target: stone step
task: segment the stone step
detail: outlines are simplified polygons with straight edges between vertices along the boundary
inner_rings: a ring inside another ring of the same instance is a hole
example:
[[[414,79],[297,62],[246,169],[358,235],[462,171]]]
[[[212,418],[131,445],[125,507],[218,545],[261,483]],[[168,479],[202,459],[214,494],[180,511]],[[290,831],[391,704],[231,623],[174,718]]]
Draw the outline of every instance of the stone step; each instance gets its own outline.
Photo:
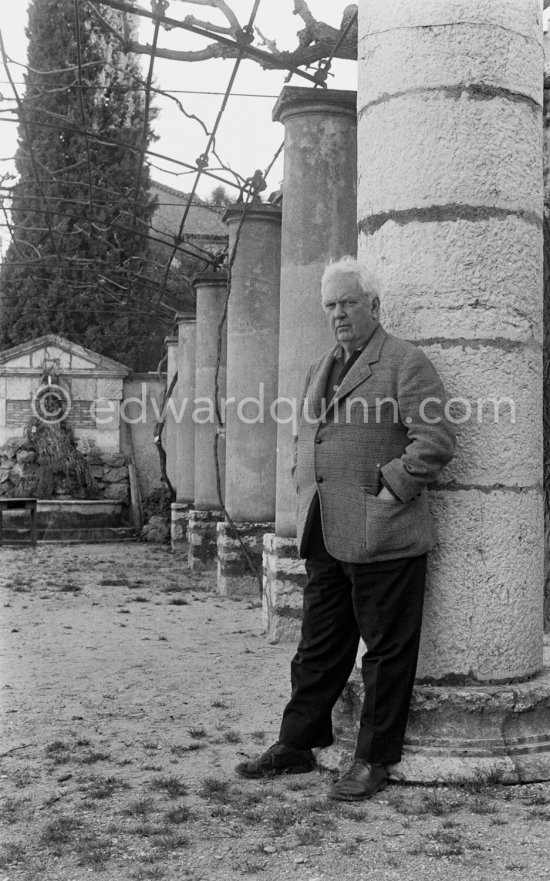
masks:
[[[135,540],[137,532],[131,527],[88,527],[90,528],[62,529],[38,529],[37,534],[39,542],[52,543],[56,542],[63,543],[95,543],[128,541]],[[4,545],[29,545],[30,530],[26,529],[4,529],[2,539]]]
[[[69,529],[115,527],[127,527],[129,523],[129,512],[127,506],[110,500],[45,500],[39,499],[37,503],[36,520],[38,530],[55,529]],[[7,532],[10,528],[15,530],[28,527],[28,512],[20,510],[11,510],[3,512],[3,525]]]

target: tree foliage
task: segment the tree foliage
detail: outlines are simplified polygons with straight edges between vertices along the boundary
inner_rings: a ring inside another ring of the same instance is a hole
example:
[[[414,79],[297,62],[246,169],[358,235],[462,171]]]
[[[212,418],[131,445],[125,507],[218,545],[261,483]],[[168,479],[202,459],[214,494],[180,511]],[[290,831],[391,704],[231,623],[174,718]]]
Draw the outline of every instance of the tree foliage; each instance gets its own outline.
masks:
[[[203,28],[212,39],[203,50],[174,52],[156,46],[156,56],[198,61],[214,57],[233,58],[253,50],[263,67],[309,66],[333,53],[338,57],[355,58],[357,37],[356,6],[346,7],[339,30],[314,19],[305,0],[293,0],[294,12],[304,24],[296,51],[286,54],[260,32],[249,34],[226,0],[154,0],[150,9],[120,0],[31,0],[29,11],[29,53],[25,97],[19,100],[19,145],[15,162],[19,177],[12,189],[12,240],[0,276],[0,345],[9,346],[52,331],[140,369],[154,368],[162,340],[171,327],[174,312],[192,306],[188,276],[205,265],[179,250],[163,268],[168,245],[156,240],[150,222],[154,207],[148,196],[149,175],[143,156],[151,136],[150,83],[144,84],[135,53],[151,54],[151,48],[137,42],[136,13],[156,18],[168,27],[168,13],[209,8],[224,19],[220,25],[187,14],[177,26]],[[213,195],[222,199],[220,187]]]
[[[225,187],[222,185],[217,185],[212,191],[210,195],[209,202],[212,205],[218,207],[222,207],[227,205],[231,203],[231,198]]]
[[[25,96],[19,99],[19,139],[16,161],[18,179],[12,190],[12,240],[0,275],[1,307],[1,343],[8,347],[52,331],[141,370],[150,367],[151,358],[167,329],[151,316],[144,320],[155,279],[147,279],[146,239],[154,206],[148,194],[149,174],[142,155],[152,137],[137,61],[108,39],[96,17],[84,11],[83,0],[32,0],[29,9],[28,67]],[[131,23],[121,11],[103,9],[103,14],[112,25],[131,33]]]

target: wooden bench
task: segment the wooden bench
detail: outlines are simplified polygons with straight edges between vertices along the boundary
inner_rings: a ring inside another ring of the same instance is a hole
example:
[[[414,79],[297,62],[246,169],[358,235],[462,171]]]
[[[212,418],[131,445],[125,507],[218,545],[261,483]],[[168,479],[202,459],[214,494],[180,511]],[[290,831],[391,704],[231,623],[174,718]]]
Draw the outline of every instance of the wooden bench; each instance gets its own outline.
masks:
[[[0,498],[0,547],[3,542],[3,527],[2,520],[4,511],[17,510],[24,510],[29,511],[30,517],[30,541],[24,544],[36,545],[37,541],[37,526],[36,522],[37,498]]]

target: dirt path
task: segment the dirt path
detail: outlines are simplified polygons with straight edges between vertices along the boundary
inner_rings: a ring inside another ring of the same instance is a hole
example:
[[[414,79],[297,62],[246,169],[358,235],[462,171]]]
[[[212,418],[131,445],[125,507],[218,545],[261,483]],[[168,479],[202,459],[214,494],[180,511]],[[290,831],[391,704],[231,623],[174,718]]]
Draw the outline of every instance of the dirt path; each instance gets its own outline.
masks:
[[[1,621],[0,642],[2,713],[0,818],[3,829],[0,856],[0,881],[80,881],[99,872],[108,880],[151,879],[302,881],[487,881],[500,878],[533,881],[550,875],[550,785],[447,788],[393,786],[366,805],[336,805],[325,798],[329,772],[256,782],[241,781],[232,770],[237,760],[262,750],[276,739],[279,715],[288,693],[288,665],[294,646],[269,646],[262,635],[260,609],[255,603],[222,599],[215,594],[213,577],[193,577],[167,549],[134,543],[96,546],[39,546],[36,550],[0,548]]]

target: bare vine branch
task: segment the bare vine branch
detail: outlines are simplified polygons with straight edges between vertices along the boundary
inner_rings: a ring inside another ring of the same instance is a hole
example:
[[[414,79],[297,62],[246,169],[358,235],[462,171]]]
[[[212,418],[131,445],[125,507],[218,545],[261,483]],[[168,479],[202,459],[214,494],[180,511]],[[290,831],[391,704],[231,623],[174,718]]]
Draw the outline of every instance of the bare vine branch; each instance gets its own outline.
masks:
[[[357,9],[356,3],[349,5],[344,11],[341,26],[337,28],[315,19],[305,0],[294,0],[293,14],[298,15],[306,27],[297,33],[298,45],[293,51],[278,51],[274,42],[259,34],[263,44],[270,50],[266,52],[253,45],[248,46],[245,54],[255,60],[265,69],[292,68],[307,67],[328,57]],[[170,49],[160,46],[155,49],[158,58],[186,62],[198,62],[215,58],[236,59],[243,50],[242,29],[236,16],[224,0],[179,0],[179,2],[209,7],[221,11],[225,16],[229,26],[217,25],[188,16],[181,20],[165,17],[161,23],[168,28],[196,28],[213,41],[200,50]],[[356,22],[338,48],[337,58],[352,60],[357,59],[357,26]],[[151,55],[152,46],[128,38],[128,34],[120,34],[106,23],[110,33],[123,43],[127,51],[137,54]],[[151,18],[151,14],[142,7],[120,0],[101,0],[104,6]],[[95,8],[96,16],[100,17],[99,11]],[[93,6],[92,0],[88,0],[88,5]],[[216,34],[221,38],[218,42],[215,38]]]
[[[315,19],[309,9],[305,0],[294,0],[294,9],[293,14],[298,15],[302,18],[307,27],[314,27],[317,23]]]
[[[234,33],[239,30],[240,30],[241,26],[234,12],[224,0],[179,0],[179,2],[183,2],[187,4],[206,6],[219,9],[226,18],[229,24],[228,32]]]

